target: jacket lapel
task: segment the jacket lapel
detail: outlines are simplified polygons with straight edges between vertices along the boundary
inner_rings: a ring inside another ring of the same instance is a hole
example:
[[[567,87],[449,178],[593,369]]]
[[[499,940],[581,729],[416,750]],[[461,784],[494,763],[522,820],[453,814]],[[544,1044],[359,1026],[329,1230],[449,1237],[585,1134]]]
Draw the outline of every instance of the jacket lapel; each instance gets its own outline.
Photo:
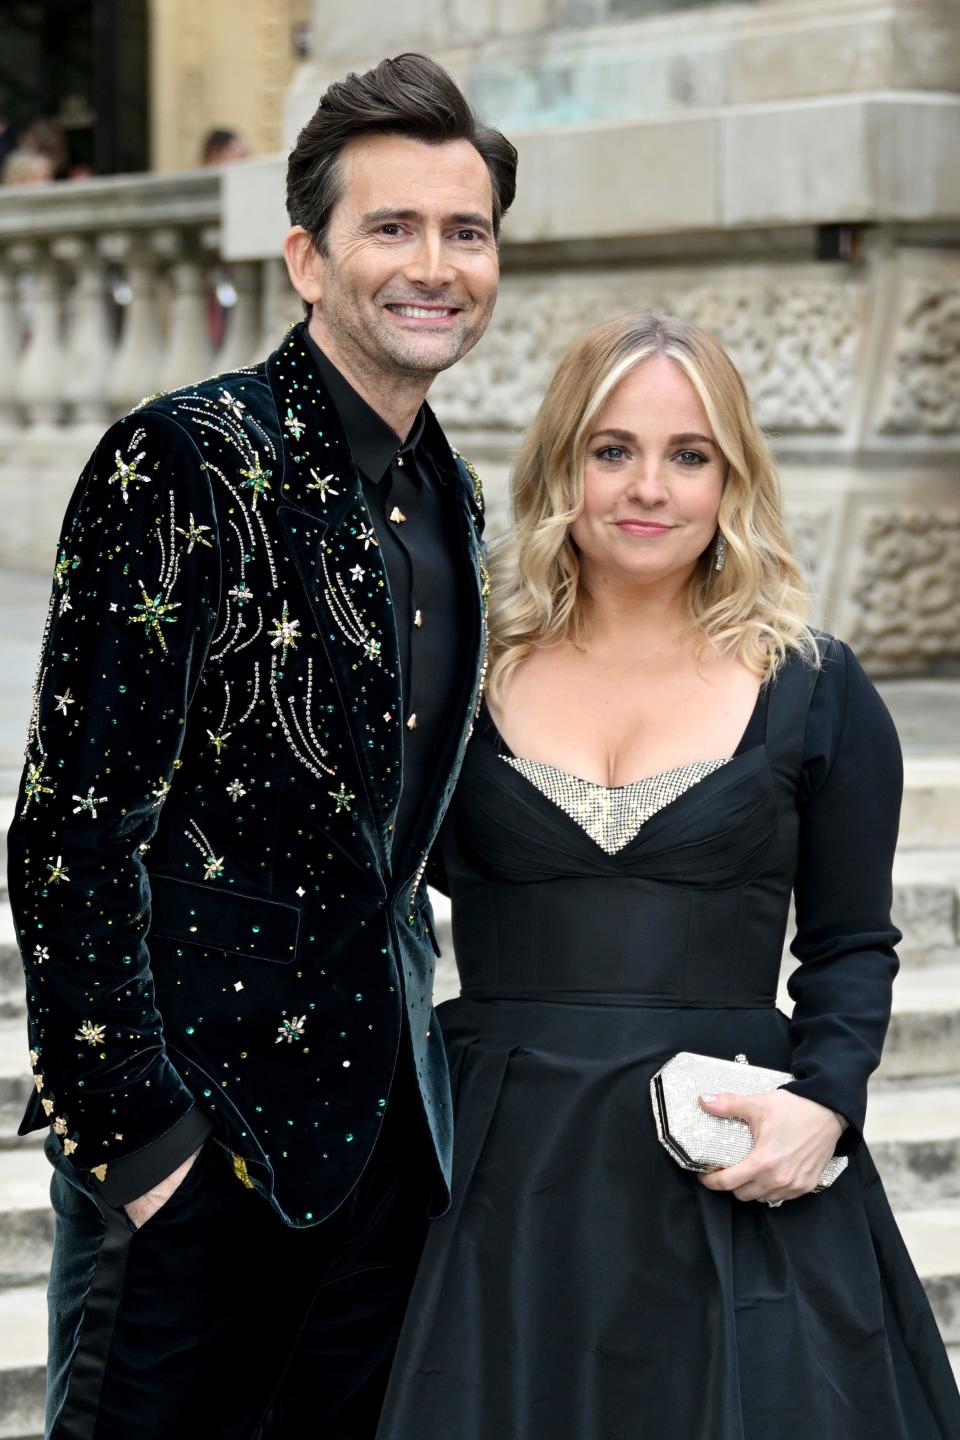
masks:
[[[397,635],[384,562],[340,421],[297,325],[266,363],[282,431],[285,467],[277,496],[277,516],[301,579],[339,694],[386,861],[402,778],[402,698]]]

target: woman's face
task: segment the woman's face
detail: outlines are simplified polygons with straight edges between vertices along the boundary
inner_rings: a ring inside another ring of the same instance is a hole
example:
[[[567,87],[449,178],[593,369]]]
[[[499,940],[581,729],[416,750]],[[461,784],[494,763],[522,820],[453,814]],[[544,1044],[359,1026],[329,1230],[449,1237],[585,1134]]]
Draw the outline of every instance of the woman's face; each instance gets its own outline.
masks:
[[[587,444],[584,479],[584,509],[569,531],[580,552],[583,577],[589,589],[632,581],[645,584],[673,577],[687,579],[715,535],[726,465],[696,390],[679,365],[662,354],[643,361],[619,383],[598,416]]]

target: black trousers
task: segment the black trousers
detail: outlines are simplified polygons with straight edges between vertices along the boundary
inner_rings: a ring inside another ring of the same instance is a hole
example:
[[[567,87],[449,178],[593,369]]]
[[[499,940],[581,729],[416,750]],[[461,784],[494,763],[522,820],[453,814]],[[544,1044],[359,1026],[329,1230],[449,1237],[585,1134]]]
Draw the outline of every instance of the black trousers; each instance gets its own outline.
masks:
[[[285,1226],[258,1195],[236,1180],[229,1155],[211,1138],[170,1200],[137,1231],[122,1210],[103,1210],[60,1157],[57,1141],[47,1142],[55,1168],[51,1191],[55,1214],[55,1243],[49,1290],[50,1340],[46,1440],[256,1440],[373,1440],[396,1340],[423,1242],[433,1173],[412,1101],[393,1093],[376,1147],[357,1188],[332,1217],[310,1231]]]

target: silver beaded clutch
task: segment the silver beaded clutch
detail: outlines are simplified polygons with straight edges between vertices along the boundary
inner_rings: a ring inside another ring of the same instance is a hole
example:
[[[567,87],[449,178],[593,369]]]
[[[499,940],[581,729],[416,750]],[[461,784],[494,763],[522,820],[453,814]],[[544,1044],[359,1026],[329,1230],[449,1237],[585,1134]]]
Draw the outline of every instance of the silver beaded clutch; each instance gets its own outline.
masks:
[[[732,1061],[681,1051],[665,1064],[651,1081],[651,1100],[658,1138],[677,1163],[685,1169],[702,1173],[710,1169],[729,1167],[745,1159],[753,1147],[753,1136],[747,1123],[741,1119],[714,1116],[704,1111],[698,1102],[702,1094],[732,1093],[750,1095],[766,1093],[794,1080],[792,1074],[750,1065],[742,1054]],[[816,1190],[827,1189],[848,1166],[847,1156],[833,1156],[822,1171]]]

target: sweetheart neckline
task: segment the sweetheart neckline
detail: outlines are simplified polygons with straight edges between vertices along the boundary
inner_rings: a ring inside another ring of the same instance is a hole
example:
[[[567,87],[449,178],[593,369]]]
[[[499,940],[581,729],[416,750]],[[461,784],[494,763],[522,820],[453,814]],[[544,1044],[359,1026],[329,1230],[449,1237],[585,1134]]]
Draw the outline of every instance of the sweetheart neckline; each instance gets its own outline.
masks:
[[[511,752],[499,757],[507,763],[518,762],[522,764],[539,766],[567,779],[607,793],[615,793],[650,784],[689,769],[708,765],[716,768],[720,768],[730,763],[736,757],[732,755],[720,758],[699,759],[683,763],[617,786],[607,786],[579,776],[549,762],[516,755]]]
[[[482,711],[487,725],[496,738],[496,749],[501,758],[519,760],[526,764],[541,765],[566,778],[608,793],[614,793],[657,780],[693,766],[707,764],[721,766],[730,763],[757,746],[749,746],[747,750],[741,748],[752,728],[754,720],[767,698],[767,687],[762,684],[746,727],[735,749],[727,756],[720,759],[699,759],[683,763],[625,783],[618,786],[605,786],[599,782],[592,781],[544,761],[529,757],[515,755],[496,723],[484,696],[482,703]]]

